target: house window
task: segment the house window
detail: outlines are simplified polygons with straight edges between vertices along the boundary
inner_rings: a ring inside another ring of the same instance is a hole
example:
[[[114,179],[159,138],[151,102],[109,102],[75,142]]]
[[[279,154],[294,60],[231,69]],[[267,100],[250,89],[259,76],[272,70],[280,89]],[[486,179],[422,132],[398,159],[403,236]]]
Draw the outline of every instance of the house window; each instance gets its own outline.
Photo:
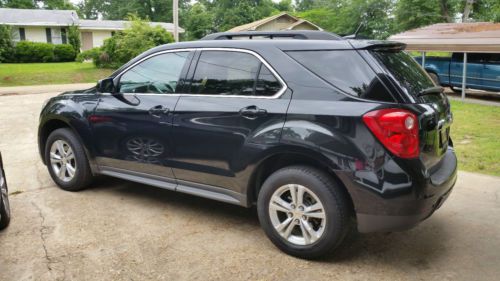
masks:
[[[52,33],[51,28],[46,28],[46,35],[47,43],[52,43]]]
[[[67,42],[67,32],[65,28],[61,28],[61,32],[62,44],[66,44]]]
[[[12,28],[11,32],[12,36],[12,40],[15,42],[24,41],[26,40],[25,31],[25,29],[23,28]]]
[[[26,28],[19,28],[19,35],[20,41],[24,41],[26,40],[25,29]]]

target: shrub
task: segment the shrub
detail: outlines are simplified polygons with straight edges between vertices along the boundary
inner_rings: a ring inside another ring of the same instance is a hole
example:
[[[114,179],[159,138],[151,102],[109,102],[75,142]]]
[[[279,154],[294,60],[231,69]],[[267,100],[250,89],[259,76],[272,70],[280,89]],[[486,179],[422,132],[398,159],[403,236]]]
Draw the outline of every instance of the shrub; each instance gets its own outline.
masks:
[[[76,52],[71,44],[58,44],[54,46],[54,61],[61,62],[65,62],[74,61],[76,56]]]
[[[74,61],[76,54],[72,46],[68,44],[56,44],[26,41],[22,41],[17,43],[13,49],[11,57],[10,62],[19,62],[23,63],[30,62],[61,62]]]
[[[90,49],[82,52],[77,55],[76,60],[78,62],[83,62],[88,60],[92,60],[93,62],[97,62],[102,52],[101,48],[97,47]]]
[[[102,53],[99,57],[99,60],[93,60],[97,67],[104,67],[117,68],[124,64],[143,52],[153,47],[164,44],[169,43],[174,41],[172,35],[160,26],[152,27],[148,22],[140,20],[136,18],[131,18],[131,26],[121,32],[119,32],[110,38],[106,39],[101,49]]]
[[[54,44],[36,42],[22,41],[17,43],[14,50],[15,56],[17,62],[49,62],[54,61]]]
[[[0,62],[2,62],[10,60],[12,56],[13,48],[11,29],[9,26],[1,25],[0,26]]]

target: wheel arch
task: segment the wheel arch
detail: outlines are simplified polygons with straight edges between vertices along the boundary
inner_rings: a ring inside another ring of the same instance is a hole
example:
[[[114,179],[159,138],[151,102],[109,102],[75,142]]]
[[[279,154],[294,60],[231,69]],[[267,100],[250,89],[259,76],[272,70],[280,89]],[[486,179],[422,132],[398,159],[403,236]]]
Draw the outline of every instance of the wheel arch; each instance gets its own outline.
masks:
[[[42,125],[40,125],[38,133],[38,140],[39,152],[43,163],[46,164],[45,154],[46,142],[48,138],[52,132],[58,129],[65,128],[70,129],[74,134],[80,143],[83,145],[84,151],[86,155],[93,174],[96,174],[97,167],[90,152],[82,138],[78,130],[71,124],[70,120],[67,120],[58,116],[57,117],[53,117],[44,121]]]
[[[348,199],[353,211],[354,211],[354,206],[353,199],[347,188],[335,172],[335,166],[328,161],[327,158],[322,155],[318,152],[313,150],[301,151],[289,151],[276,152],[270,155],[258,163],[251,176],[247,188],[247,202],[248,206],[254,205],[256,203],[261,186],[268,177],[276,171],[287,166],[300,165],[310,166],[320,170],[328,174],[337,184],[345,194]]]

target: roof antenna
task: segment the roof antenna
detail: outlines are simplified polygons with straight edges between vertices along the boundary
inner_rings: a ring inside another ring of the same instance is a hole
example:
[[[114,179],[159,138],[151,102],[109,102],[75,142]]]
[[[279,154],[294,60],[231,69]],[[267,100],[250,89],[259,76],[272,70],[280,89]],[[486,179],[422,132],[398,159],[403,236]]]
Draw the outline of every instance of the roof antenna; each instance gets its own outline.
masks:
[[[354,33],[355,34],[352,34],[348,35],[342,37],[345,39],[356,39],[358,34],[361,30],[362,28],[365,24],[365,21],[364,18],[358,26]]]

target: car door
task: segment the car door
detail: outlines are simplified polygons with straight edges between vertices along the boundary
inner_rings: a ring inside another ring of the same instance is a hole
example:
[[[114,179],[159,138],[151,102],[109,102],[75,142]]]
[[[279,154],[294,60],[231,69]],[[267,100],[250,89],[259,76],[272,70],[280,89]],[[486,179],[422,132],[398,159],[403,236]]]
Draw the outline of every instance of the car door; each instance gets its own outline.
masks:
[[[287,92],[285,83],[269,65],[255,53],[241,50],[209,50],[205,49],[197,53],[196,70],[192,66],[188,77],[192,77],[189,93],[179,99],[174,115],[172,166],[178,182],[180,191],[193,183],[201,184],[206,187],[211,186],[221,187],[240,193],[245,182],[239,182],[239,175],[246,173],[249,165],[260,152],[278,143],[291,95]]]
[[[467,73],[466,88],[482,88],[482,75],[483,69],[482,54],[478,53],[468,53],[467,60]],[[450,81],[453,86],[458,87],[462,87],[463,67],[463,53],[454,53],[452,56],[452,60],[450,66]]]
[[[170,181],[174,189],[174,176],[168,164],[168,158],[171,152],[172,114],[183,88],[184,79],[193,53],[189,51],[169,51],[150,56],[129,68],[116,77],[115,82],[118,94],[101,94],[99,102],[94,114],[89,119],[92,125],[97,162],[104,174],[115,173],[130,174],[139,173],[135,176],[145,176],[154,177],[158,180]]]
[[[483,64],[483,83],[484,89],[489,90],[496,91],[500,91],[500,54],[496,53],[487,54],[487,55]]]

